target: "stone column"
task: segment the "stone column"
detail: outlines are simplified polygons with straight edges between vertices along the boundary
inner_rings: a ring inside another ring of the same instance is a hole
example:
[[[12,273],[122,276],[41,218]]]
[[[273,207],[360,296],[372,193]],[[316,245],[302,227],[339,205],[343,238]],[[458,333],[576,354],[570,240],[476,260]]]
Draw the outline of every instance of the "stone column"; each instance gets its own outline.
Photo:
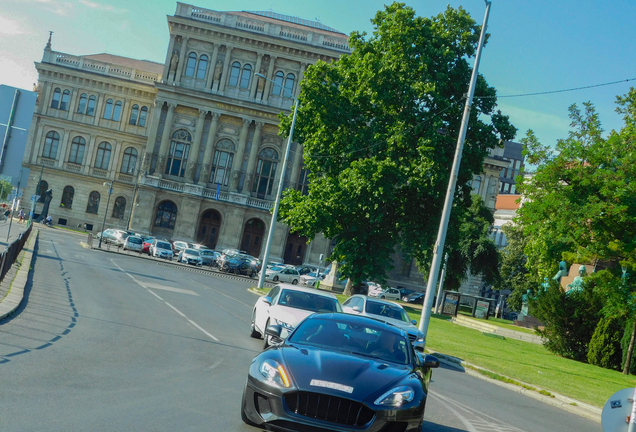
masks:
[[[222,73],[220,80],[219,87],[219,92],[222,93],[228,80],[228,76],[230,59],[233,48],[234,47],[226,45],[226,53]]]
[[[214,149],[214,143],[218,127],[220,115],[219,113],[212,113],[212,119],[209,131],[208,137],[207,137],[205,150],[202,162],[202,169],[200,175],[200,180],[203,179],[205,184],[209,182],[210,169],[212,153]]]
[[[92,155],[94,151],[96,139],[96,135],[92,135],[89,140],[89,144],[85,150],[85,157],[87,161],[82,168],[82,172],[85,174],[89,174],[90,167],[90,163],[92,160]]]
[[[67,149],[70,136],[70,130],[68,130],[64,129],[60,140],[61,144],[58,149],[60,156],[59,160],[58,161],[57,166],[61,168],[62,167],[66,160],[66,149]]]
[[[162,81],[167,82],[169,78],[170,69],[170,65],[176,37],[176,35],[171,35],[170,37],[169,46],[167,52],[166,60],[164,64],[164,70],[162,75],[164,80]]]
[[[249,191],[251,191],[254,174],[255,167],[260,146],[260,141],[263,124],[265,123],[256,121],[255,124],[255,132],[253,138],[247,166],[246,171],[246,180],[245,182]]]
[[[213,52],[212,55],[211,60],[209,64],[208,71],[207,70],[208,75],[205,88],[207,89],[211,89],[213,82],[215,68],[218,57],[219,46],[218,44],[214,44]]]
[[[158,154],[158,161],[156,166],[156,170],[160,175],[164,174],[166,160],[170,147],[170,143],[172,124],[174,113],[176,106],[174,103],[168,102],[168,110],[162,134],[162,137],[160,147]]]
[[[78,91],[77,89],[73,89],[70,101],[69,110],[69,114],[67,118],[70,120],[73,120],[73,117],[76,112],[76,103],[77,99]]]
[[[162,108],[164,101],[160,100],[155,100],[153,111],[153,114],[148,124],[147,129],[150,133],[147,140],[144,150],[143,158],[141,166],[141,170],[145,172],[150,169],[156,141],[158,133],[158,130]]]
[[[257,84],[260,78],[255,75],[254,76],[254,80],[253,78],[252,83],[250,91],[250,98],[252,99],[256,98]],[[254,71],[254,74],[259,73],[260,73],[260,71],[262,60],[263,54],[258,52],[257,56],[257,60]]]
[[[296,150],[292,164],[292,168],[290,178],[290,182],[289,187],[296,189],[295,185],[299,185],[299,176],[302,166],[303,161],[302,156],[302,148],[300,144],[296,143]]]
[[[183,37],[182,39],[181,50],[179,58],[179,61],[176,73],[175,81],[178,86],[179,84],[182,76],[185,58],[186,56],[188,37]]]
[[[271,92],[271,88],[276,57],[271,55],[270,56],[270,60],[267,75],[268,80],[266,80],[265,88],[263,97],[263,101],[267,101]]]
[[[199,114],[195,134],[194,140],[189,153],[187,164],[185,179],[186,183],[193,183],[195,173],[199,155],[202,137],[204,127],[205,117],[208,111],[199,109]]]
[[[122,110],[122,116],[120,120],[119,131],[123,131],[125,127],[129,120],[129,116],[130,106],[131,105],[130,100],[126,99]]]
[[[112,180],[114,179],[118,168],[119,156],[121,151],[122,143],[118,139],[115,143],[114,150],[111,154],[111,159],[109,165],[109,172],[108,177]]]
[[[41,89],[42,87],[39,104],[40,102],[39,111],[40,113],[46,115],[50,106],[51,100],[50,102],[51,90],[54,84],[46,82],[42,82]]]
[[[298,79],[296,84],[296,88],[294,92],[295,98],[298,98],[300,94],[301,88],[300,84],[302,80],[304,77],[304,71],[305,73],[307,67],[307,63],[301,63],[301,65]]]
[[[251,119],[243,119],[243,126],[240,133],[239,140],[238,148],[236,153],[236,157],[234,162],[236,167],[232,172],[231,191],[236,192],[238,191],[241,169],[243,162],[247,138],[248,130],[250,125],[252,121]]]
[[[100,119],[102,115],[102,111],[104,102],[107,98],[107,94],[99,94],[97,103],[94,114],[93,121],[93,125],[95,125],[99,126]]]

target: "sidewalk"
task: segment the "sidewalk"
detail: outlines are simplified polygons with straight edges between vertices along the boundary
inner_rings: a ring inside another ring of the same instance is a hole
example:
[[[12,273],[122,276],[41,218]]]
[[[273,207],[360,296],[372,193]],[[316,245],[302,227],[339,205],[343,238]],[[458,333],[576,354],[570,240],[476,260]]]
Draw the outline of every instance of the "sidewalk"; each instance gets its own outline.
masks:
[[[37,243],[39,232],[35,227],[31,233],[28,240],[23,249],[0,285],[0,293],[7,293],[0,298],[0,320],[1,320],[12,314],[21,304],[24,296],[24,291],[31,268],[31,263]]]
[[[5,246],[12,242],[17,238],[20,233],[26,230],[27,226],[26,222],[19,225],[17,217],[12,221],[9,241],[7,243],[7,235],[9,232],[9,218],[5,221],[0,220],[0,251],[4,250],[4,246]]]

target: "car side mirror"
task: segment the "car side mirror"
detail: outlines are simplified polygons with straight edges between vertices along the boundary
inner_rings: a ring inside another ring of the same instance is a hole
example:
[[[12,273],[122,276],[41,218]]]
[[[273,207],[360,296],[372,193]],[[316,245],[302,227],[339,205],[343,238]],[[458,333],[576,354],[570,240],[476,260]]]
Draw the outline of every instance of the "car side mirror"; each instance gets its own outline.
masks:
[[[424,356],[423,366],[425,367],[432,368],[438,368],[439,366],[439,360],[434,356],[428,354]]]
[[[264,296],[266,297],[262,297],[262,301],[270,305],[272,304],[272,298],[268,296]]]
[[[351,309],[356,312],[361,312],[361,310],[360,306],[356,306],[358,305],[355,306]]]
[[[414,319],[412,320],[411,321],[413,325],[417,325],[417,321]]]
[[[266,328],[265,333],[266,335],[278,338],[282,337],[281,336],[282,330],[282,326],[278,325],[270,325]]]

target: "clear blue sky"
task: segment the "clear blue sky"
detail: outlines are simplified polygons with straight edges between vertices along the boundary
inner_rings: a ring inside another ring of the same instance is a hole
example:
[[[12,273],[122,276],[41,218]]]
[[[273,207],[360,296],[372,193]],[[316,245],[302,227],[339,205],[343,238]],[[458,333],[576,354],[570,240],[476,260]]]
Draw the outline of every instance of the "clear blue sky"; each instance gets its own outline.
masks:
[[[493,0],[489,24],[490,41],[483,53],[480,71],[501,95],[519,94],[562,89],[636,78],[636,0],[591,1],[587,0]],[[168,43],[166,15],[174,15],[176,0],[0,0],[0,84],[30,89],[38,77],[32,62],[41,60],[49,29],[53,31],[53,50],[79,55],[106,52],[119,55],[164,62]],[[527,129],[532,128],[544,144],[554,145],[557,139],[567,137],[569,121],[566,108],[573,103],[592,101],[596,106],[606,131],[620,128],[622,119],[614,112],[616,95],[625,94],[634,82],[577,91],[540,96],[499,99],[500,108],[520,130],[517,139],[523,137]],[[271,10],[312,20],[316,19],[347,34],[354,30],[371,32],[370,18],[387,2],[372,0],[270,1],[244,0],[192,1],[197,6],[217,10]],[[479,24],[483,20],[485,5],[484,0],[421,0],[405,2],[421,16],[431,16],[442,12],[448,3],[453,7],[463,6]]]

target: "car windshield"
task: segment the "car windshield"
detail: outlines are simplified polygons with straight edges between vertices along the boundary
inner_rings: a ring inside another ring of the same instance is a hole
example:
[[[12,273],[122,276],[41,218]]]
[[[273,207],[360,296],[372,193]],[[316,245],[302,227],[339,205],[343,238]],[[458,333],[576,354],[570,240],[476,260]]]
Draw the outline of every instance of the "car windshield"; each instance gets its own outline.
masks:
[[[170,244],[163,242],[157,242],[156,244],[156,248],[161,249],[166,249],[171,250],[171,248]]]
[[[185,253],[189,255],[197,256],[201,256],[200,255],[199,251],[192,249],[185,249]]]
[[[281,267],[273,267],[269,270],[276,272],[279,272],[283,270],[285,268]]]
[[[323,295],[291,290],[283,290],[280,296],[278,304],[299,309],[309,310],[315,312],[339,312],[342,310],[337,300],[333,298],[324,296]]]
[[[385,361],[401,364],[408,364],[409,360],[408,344],[406,338],[400,334],[392,330],[376,327],[371,324],[354,324],[334,318],[311,318],[302,322],[288,339],[287,343],[295,343],[313,346],[323,349],[346,352]]]
[[[142,243],[142,239],[138,237],[129,237],[128,240],[131,243],[137,244],[141,244]]]
[[[386,318],[390,318],[409,323],[410,321],[405,311],[399,306],[380,302],[373,301],[367,300],[365,308],[365,312],[372,315],[376,315],[381,316]]]

